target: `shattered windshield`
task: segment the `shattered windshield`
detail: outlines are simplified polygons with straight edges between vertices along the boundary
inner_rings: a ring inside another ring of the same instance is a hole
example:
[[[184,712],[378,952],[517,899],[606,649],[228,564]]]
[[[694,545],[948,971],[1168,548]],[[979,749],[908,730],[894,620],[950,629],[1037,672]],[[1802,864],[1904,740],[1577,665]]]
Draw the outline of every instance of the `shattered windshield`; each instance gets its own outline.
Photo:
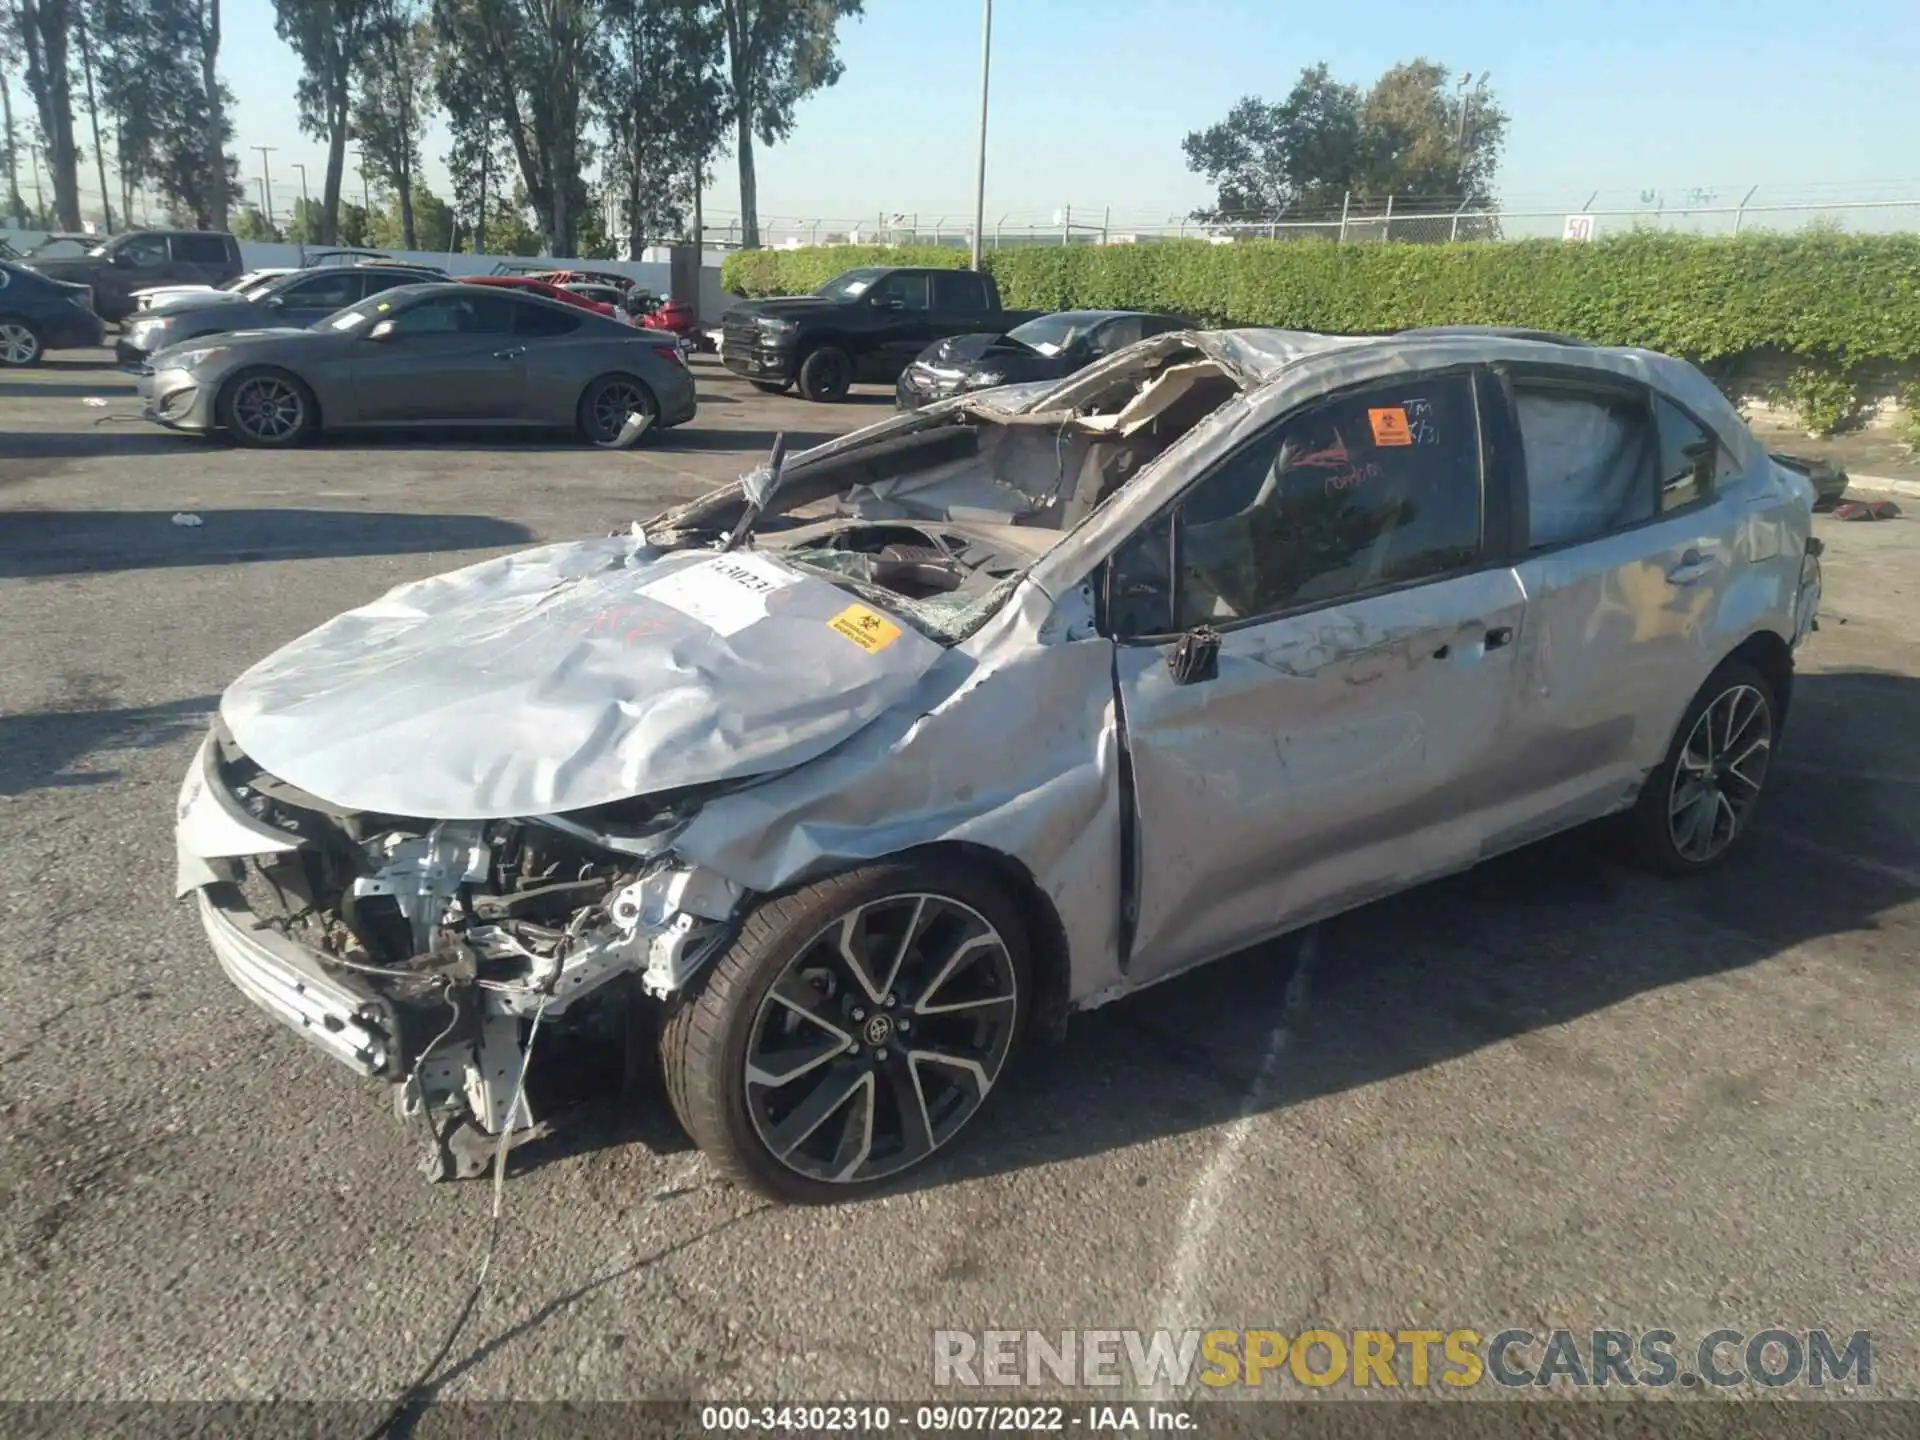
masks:
[[[813,292],[817,296],[837,301],[857,299],[869,289],[876,280],[887,272],[883,268],[866,268],[847,271],[827,282]]]

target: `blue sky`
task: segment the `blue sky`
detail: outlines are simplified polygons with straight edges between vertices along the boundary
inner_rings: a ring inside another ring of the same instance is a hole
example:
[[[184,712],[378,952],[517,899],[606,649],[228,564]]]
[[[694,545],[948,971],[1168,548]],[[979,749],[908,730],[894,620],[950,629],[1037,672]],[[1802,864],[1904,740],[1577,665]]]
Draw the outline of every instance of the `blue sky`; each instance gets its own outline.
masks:
[[[1455,0],[1374,0],[1363,6],[1252,0],[996,0],[987,200],[988,218],[1045,219],[1065,203],[1092,219],[1111,206],[1117,227],[1181,214],[1209,198],[1204,183],[1184,170],[1180,137],[1219,118],[1243,93],[1279,99],[1304,66],[1324,59],[1341,79],[1367,83],[1393,62],[1424,55],[1460,70],[1485,71],[1512,124],[1498,189],[1511,204],[1572,209],[1597,189],[1601,204],[1634,202],[1642,190],[1714,189],[1729,204],[1755,184],[1763,197],[1920,196],[1919,5],[1913,0],[1799,0]],[[868,0],[866,18],[843,28],[844,79],[804,104],[789,142],[757,151],[762,215],[844,222],[884,209],[962,224],[971,214],[978,97],[980,0]],[[227,0],[222,70],[238,96],[237,144],[278,146],[271,158],[278,205],[298,193],[297,159],[317,188],[325,153],[297,130],[293,97],[298,65],[274,32],[271,0]],[[707,205],[722,221],[739,207],[731,161],[723,161]],[[438,134],[429,137],[429,179],[440,176]],[[257,176],[260,157],[242,149],[244,175]]]

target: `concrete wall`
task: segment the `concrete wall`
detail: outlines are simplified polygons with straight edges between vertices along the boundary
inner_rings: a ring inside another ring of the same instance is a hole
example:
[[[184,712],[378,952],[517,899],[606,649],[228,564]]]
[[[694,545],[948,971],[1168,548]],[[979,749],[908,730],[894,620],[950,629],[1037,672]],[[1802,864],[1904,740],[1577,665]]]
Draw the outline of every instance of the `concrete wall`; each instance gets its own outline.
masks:
[[[546,260],[554,268],[576,267],[608,271],[629,276],[657,296],[671,296],[668,252],[663,248],[652,248],[638,261],[606,260]],[[382,249],[395,259],[437,266],[455,277],[491,273],[502,260],[521,262],[523,257],[409,251]],[[740,297],[728,295],[721,286],[720,267],[724,251],[710,250],[703,256],[697,310],[703,322],[717,325],[725,308]],[[244,241],[239,242],[246,268],[295,267],[302,263],[302,247],[297,244]],[[16,230],[0,226],[0,235],[22,253],[44,238],[44,232]],[[332,247],[310,246],[308,252]]]

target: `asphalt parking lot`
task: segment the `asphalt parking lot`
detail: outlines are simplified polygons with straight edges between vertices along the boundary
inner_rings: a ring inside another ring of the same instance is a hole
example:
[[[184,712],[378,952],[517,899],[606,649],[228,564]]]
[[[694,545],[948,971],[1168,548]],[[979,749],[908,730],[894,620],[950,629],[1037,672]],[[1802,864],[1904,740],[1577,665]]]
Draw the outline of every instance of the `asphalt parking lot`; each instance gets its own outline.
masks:
[[[1920,525],[1826,523],[1826,619],[1807,649],[1774,790],[1742,852],[1711,878],[1677,885],[1618,870],[1571,836],[1323,926],[1308,969],[1291,943],[1248,954],[1076,1021],[1063,1047],[1033,1057],[959,1153],[903,1193],[852,1207],[782,1211],[720,1184],[652,1109],[602,1104],[517,1160],[490,1288],[443,1373],[440,1398],[926,1398],[935,1328],[1394,1327],[1872,1330],[1872,1395],[1920,1396],[1920,1148],[1920,562]],[[392,585],[526,543],[611,531],[743,471],[783,428],[797,445],[889,413],[880,390],[832,408],[761,396],[704,362],[699,421],[631,454],[589,452],[562,441],[360,440],[268,456],[98,418],[134,409],[130,379],[85,356],[0,375],[0,1392],[11,1398],[369,1398],[404,1385],[436,1346],[476,1266],[489,1198],[484,1186],[427,1186],[384,1098],[250,1008],[218,971],[187,905],[173,903],[172,798],[222,687],[268,650]]]

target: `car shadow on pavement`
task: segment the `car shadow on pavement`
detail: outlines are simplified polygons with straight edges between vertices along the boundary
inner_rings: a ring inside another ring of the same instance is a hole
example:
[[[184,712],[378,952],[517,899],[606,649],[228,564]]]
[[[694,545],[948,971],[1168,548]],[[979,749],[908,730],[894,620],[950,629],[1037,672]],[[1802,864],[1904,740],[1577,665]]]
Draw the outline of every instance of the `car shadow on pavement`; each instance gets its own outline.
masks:
[[[48,459],[55,460],[190,453],[201,437],[143,427],[137,429],[118,424],[72,431],[0,431],[0,459]]]
[[[1300,937],[1259,946],[1073,1020],[1063,1045],[1030,1053],[973,1141],[908,1185],[917,1188],[1094,1155],[1375,1084],[1511,1041],[1536,1047],[1574,1083],[1603,1089],[1614,1079],[1605,1058],[1546,1031],[1652,991],[1755,965],[1812,940],[1877,930],[1883,915],[1920,898],[1920,766],[1888,784],[1886,757],[1908,749],[1874,738],[1920,735],[1920,678],[1874,671],[1800,675],[1767,795],[1750,832],[1722,867],[1701,876],[1665,880],[1614,864],[1602,827],[1570,832],[1325,922],[1303,983]],[[1285,1029],[1282,1060],[1272,1063],[1277,1033]]]
[[[19,795],[33,790],[87,787],[114,780],[119,771],[97,764],[92,756],[123,750],[167,746],[205,727],[209,715],[218,708],[219,696],[205,695],[148,706],[113,708],[66,708],[23,714],[0,714],[0,796]]]
[[[35,399],[44,398],[129,397],[139,394],[137,384],[124,377],[112,379],[101,378],[97,383],[83,380],[41,382],[0,379],[0,398],[16,398]]]
[[[513,547],[534,538],[524,525],[487,516],[412,514],[333,510],[246,508],[197,511],[198,524],[180,524],[166,511],[11,510],[0,528],[0,579],[303,559],[361,557]]]

